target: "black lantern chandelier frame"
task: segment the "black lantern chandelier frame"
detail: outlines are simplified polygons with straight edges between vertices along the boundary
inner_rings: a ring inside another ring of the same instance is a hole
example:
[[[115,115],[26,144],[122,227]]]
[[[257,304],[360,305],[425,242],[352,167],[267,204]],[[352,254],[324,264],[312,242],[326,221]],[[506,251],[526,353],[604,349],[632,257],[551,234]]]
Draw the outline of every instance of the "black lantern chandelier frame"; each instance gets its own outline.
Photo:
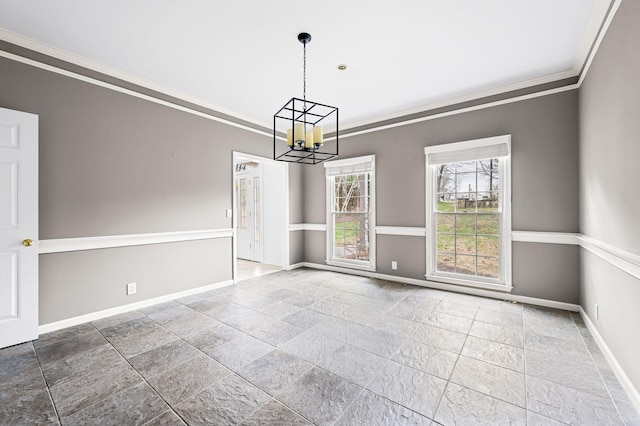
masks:
[[[306,45],[312,40],[309,33],[300,33],[297,38],[303,45],[303,99],[293,97],[279,110],[274,114],[273,133],[273,160],[303,164],[317,164],[338,156],[339,143],[338,126],[339,113],[338,108],[312,101],[306,100]],[[324,145],[323,127],[319,124],[325,119],[335,115],[335,151],[320,150]],[[286,142],[286,151],[278,155],[278,143],[277,124],[284,122],[287,126]]]

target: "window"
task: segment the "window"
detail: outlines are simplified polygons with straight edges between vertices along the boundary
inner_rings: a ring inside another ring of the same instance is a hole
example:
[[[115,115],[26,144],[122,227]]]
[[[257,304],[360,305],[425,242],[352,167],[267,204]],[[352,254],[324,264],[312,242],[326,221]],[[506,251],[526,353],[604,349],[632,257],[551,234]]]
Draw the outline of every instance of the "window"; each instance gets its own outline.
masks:
[[[237,199],[238,206],[237,209],[239,212],[239,222],[238,227],[241,229],[248,229],[248,209],[247,200],[248,182],[247,178],[241,178],[236,181],[236,189],[238,194]]]
[[[254,244],[253,248],[256,252],[260,250],[260,236],[261,232],[260,227],[261,222],[260,199],[260,185],[259,178],[260,177],[256,176],[253,178],[254,184],[253,188],[254,192]]]
[[[324,163],[325,167],[327,183],[327,264],[370,270],[375,270],[375,193],[374,156],[367,156]]]
[[[425,148],[427,166],[426,181],[427,219],[427,279],[465,285],[506,290],[511,290],[511,271],[510,170],[510,135],[443,145]]]

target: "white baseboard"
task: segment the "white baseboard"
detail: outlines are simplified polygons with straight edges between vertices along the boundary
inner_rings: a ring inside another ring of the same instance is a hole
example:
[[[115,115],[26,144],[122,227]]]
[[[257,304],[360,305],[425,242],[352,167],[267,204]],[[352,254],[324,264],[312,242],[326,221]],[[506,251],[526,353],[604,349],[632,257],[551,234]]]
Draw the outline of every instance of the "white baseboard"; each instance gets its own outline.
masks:
[[[286,270],[288,270],[287,271],[301,268],[305,266],[303,261],[299,263],[293,264],[288,266]]]
[[[624,389],[636,410],[640,413],[640,392],[635,387],[620,365],[615,357],[591,320],[584,309],[580,306],[580,314],[587,327],[587,328],[592,335],[607,361],[612,368],[614,373]]]
[[[307,262],[296,264],[296,267],[305,267],[362,276],[407,284],[472,295],[486,297],[501,300],[507,300],[539,306],[576,312],[580,311],[580,305],[530,297],[510,294],[502,292],[466,287],[436,282],[405,277],[401,277],[373,272],[357,270]]]
[[[224,287],[234,284],[232,280],[228,280],[222,282],[179,292],[146,300],[103,310],[66,319],[38,326],[38,333],[39,335],[93,321],[119,314],[151,306],[161,303],[180,298]]]

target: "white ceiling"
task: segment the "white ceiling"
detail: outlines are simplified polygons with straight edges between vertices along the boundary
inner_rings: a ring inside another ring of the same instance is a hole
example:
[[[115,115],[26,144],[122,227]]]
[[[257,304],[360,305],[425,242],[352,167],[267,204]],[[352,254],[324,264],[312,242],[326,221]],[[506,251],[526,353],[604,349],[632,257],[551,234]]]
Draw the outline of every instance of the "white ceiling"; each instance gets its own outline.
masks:
[[[307,99],[339,107],[342,129],[418,110],[433,104],[517,83],[525,84],[578,75],[611,0],[373,0],[275,1],[253,0],[55,0],[0,0],[0,38],[36,49],[56,54],[84,65],[103,70],[105,65],[116,75],[151,86],[270,128],[273,114],[292,96],[302,97],[302,45],[297,40],[297,33],[307,31],[314,37],[307,49]],[[337,71],[337,64],[348,64],[347,71]]]

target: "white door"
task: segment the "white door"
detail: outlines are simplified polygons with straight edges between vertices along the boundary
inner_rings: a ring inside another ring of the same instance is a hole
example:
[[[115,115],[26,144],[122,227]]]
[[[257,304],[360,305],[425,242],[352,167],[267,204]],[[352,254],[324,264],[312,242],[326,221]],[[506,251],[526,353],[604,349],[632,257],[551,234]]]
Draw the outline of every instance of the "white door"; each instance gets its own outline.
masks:
[[[38,335],[38,116],[21,112],[0,108],[0,348],[36,339]]]
[[[247,167],[242,171],[236,173],[235,183],[237,204],[236,208],[237,220],[236,226],[237,246],[237,257],[243,259],[262,262],[263,231],[262,198],[262,168],[256,163],[252,162],[255,166]]]

